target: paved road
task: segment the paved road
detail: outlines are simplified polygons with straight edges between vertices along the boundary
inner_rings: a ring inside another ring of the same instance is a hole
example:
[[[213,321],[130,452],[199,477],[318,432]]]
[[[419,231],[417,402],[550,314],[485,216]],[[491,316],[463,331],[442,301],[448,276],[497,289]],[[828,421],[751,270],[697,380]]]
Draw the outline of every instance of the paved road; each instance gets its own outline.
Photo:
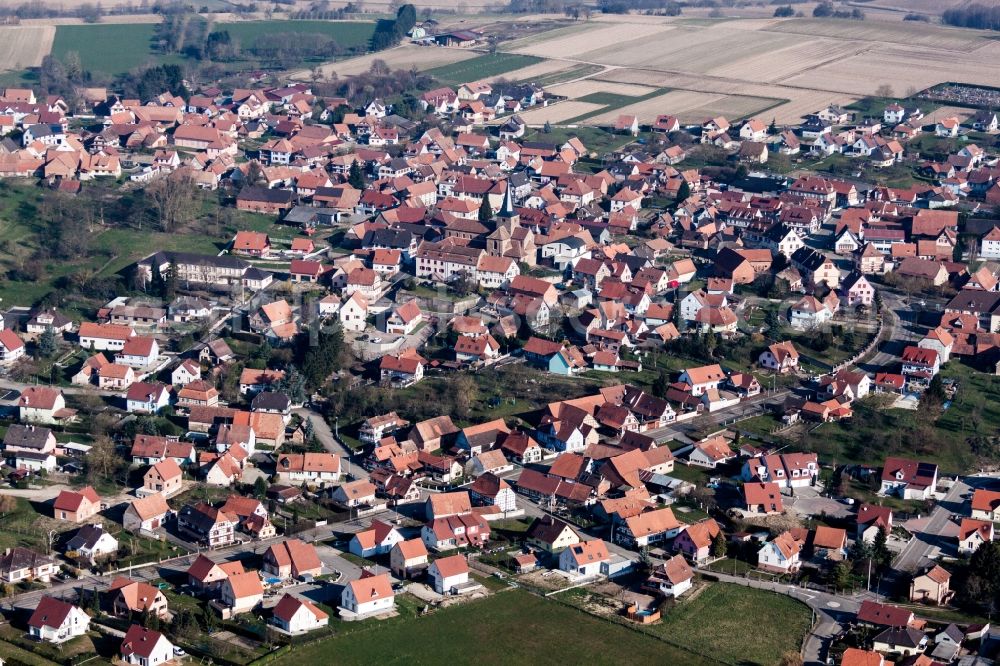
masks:
[[[687,441],[687,433],[718,425],[735,418],[750,417],[764,413],[768,404],[780,404],[792,393],[791,389],[779,389],[774,392],[765,391],[758,395],[742,401],[736,405],[714,412],[701,415],[679,423],[672,424],[663,428],[649,430],[645,433],[661,443],[672,440]]]
[[[356,479],[369,478],[369,472],[360,465],[353,463],[354,450],[337,440],[331,428],[322,415],[314,409],[309,407],[303,407],[293,410],[297,415],[312,422],[314,433],[317,439],[323,446],[326,451],[340,458],[346,458],[351,475]],[[344,470],[346,473],[349,469],[345,466]]]
[[[962,496],[972,488],[965,481],[958,481],[947,494],[943,501],[939,502],[932,511],[926,526],[922,532],[914,535],[893,562],[893,568],[899,571],[913,572],[918,570],[932,561],[931,557],[934,551],[944,545],[942,537],[951,522],[951,515],[957,512],[963,503]]]

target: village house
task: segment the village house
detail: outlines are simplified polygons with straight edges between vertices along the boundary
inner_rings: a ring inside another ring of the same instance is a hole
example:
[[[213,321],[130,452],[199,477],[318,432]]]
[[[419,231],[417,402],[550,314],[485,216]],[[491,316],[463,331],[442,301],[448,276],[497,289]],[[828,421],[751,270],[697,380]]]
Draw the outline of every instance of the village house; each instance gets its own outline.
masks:
[[[374,556],[389,553],[395,545],[405,540],[395,526],[380,520],[373,520],[369,529],[355,533],[351,538],[348,545],[349,551],[360,558],[370,558]]]
[[[113,613],[120,617],[128,617],[131,613],[142,614],[148,614],[163,617],[168,613],[168,600],[161,590],[144,581],[131,580],[125,577],[117,577],[108,589],[108,594],[112,600]]]
[[[788,531],[782,533],[761,547],[758,552],[758,568],[768,571],[781,574],[792,573],[798,570],[800,566],[800,555],[803,543],[797,539]]]
[[[388,573],[376,575],[364,570],[360,579],[349,582],[342,591],[340,608],[341,614],[356,618],[368,617],[388,612],[394,608],[395,602],[391,581]]]
[[[329,615],[318,608],[308,600],[285,593],[273,609],[270,622],[274,627],[283,632],[292,635],[302,634],[326,626],[329,621]]]
[[[931,603],[937,605],[942,605],[948,602],[952,595],[950,588],[951,574],[940,566],[935,564],[923,573],[913,577],[910,584],[909,598],[912,603]]]
[[[420,539],[415,538],[398,542],[394,544],[390,552],[390,567],[394,575],[403,579],[414,578],[428,566],[428,552],[424,542]]]
[[[284,579],[291,578],[302,580],[308,576],[314,577],[322,574],[323,565],[313,545],[297,539],[288,539],[272,545],[265,551],[263,558],[263,571],[267,574]]]
[[[34,639],[54,644],[60,644],[78,636],[84,635],[89,629],[90,617],[80,608],[70,603],[44,594],[39,601],[28,621],[28,634]]]
[[[572,574],[577,578],[592,578],[600,575],[611,559],[607,546],[602,539],[595,539],[590,541],[581,541],[569,546],[561,551],[558,561],[560,570]]]
[[[224,609],[223,614],[225,618],[252,611],[262,603],[264,598],[264,591],[260,575],[257,571],[246,572],[229,574],[220,584],[218,604]]]
[[[78,523],[90,519],[100,511],[101,507],[100,497],[92,486],[87,486],[79,491],[64,490],[55,498],[53,505],[54,518]]]
[[[678,554],[655,566],[642,586],[646,589],[653,591],[666,598],[678,598],[691,588],[694,572],[683,555]]]
[[[174,659],[174,646],[164,635],[157,631],[146,628],[138,624],[131,624],[122,641],[119,651],[121,659],[126,663],[135,666],[155,666],[169,662]]]
[[[440,594],[458,594],[465,588],[469,588],[470,576],[470,570],[464,555],[451,555],[433,561],[427,570],[427,576],[431,580],[434,591]]]

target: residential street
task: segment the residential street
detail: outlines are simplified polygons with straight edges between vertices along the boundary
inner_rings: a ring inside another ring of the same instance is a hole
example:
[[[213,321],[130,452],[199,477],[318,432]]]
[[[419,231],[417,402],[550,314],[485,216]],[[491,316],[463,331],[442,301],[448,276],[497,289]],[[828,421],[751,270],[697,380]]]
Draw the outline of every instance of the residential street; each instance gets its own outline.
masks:
[[[924,531],[914,535],[893,562],[893,568],[900,571],[909,572],[917,571],[930,562],[935,550],[940,549],[943,544],[942,534],[951,522],[951,516],[960,510],[963,504],[962,496],[969,491],[971,487],[963,481],[958,481],[948,493],[944,499],[937,504],[931,513]]]

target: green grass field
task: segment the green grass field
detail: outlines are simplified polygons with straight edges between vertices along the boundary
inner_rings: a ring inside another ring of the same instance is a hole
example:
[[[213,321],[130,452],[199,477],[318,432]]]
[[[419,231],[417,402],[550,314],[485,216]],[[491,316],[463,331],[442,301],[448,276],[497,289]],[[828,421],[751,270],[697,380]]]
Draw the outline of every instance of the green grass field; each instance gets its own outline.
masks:
[[[746,665],[755,664],[768,665],[777,663],[786,651],[798,652],[801,641],[811,625],[811,612],[807,606],[789,597],[735,585],[713,584],[693,598],[682,601],[666,613],[662,623],[648,627],[650,632],[664,637],[673,642],[714,656],[725,663]]]
[[[98,24],[86,25],[58,26],[53,44],[52,52],[55,57],[62,59],[70,52],[77,52],[84,69],[107,74],[119,74],[148,63],[160,64],[180,61],[180,56],[165,56],[153,52],[152,45],[155,29],[155,24]]]
[[[344,49],[355,48],[368,46],[376,26],[375,22],[337,22],[308,20],[294,21],[272,20],[231,23],[218,23],[213,26],[214,31],[228,31],[231,37],[238,40],[244,47],[251,46],[257,38],[263,35],[295,33],[304,34],[319,34],[333,39]]]
[[[570,607],[518,590],[501,592],[486,599],[445,608],[425,617],[402,616],[386,621],[369,621],[348,629],[336,638],[293,650],[278,660],[277,664],[321,663],[335,654],[337,664],[449,664],[475,662],[494,664],[559,663],[617,664],[682,664],[695,666],[709,662],[641,633],[601,620]],[[707,626],[698,621],[696,627]]]
[[[517,70],[540,62],[543,59],[532,56],[504,53],[498,53],[494,55],[484,55],[455,63],[427,70],[426,73],[446,84],[458,84],[475,81]]]
[[[99,24],[89,25],[58,26],[52,51],[57,58],[64,58],[69,51],[79,54],[83,67],[88,70],[112,75],[119,74],[148,63],[162,64],[183,61],[182,55],[162,55],[154,51],[153,44],[156,25],[152,24]],[[270,20],[215,24],[212,30],[225,30],[244,47],[250,47],[260,35],[292,33],[325,35],[335,40],[343,49],[366,49],[375,29],[375,22],[284,21]]]

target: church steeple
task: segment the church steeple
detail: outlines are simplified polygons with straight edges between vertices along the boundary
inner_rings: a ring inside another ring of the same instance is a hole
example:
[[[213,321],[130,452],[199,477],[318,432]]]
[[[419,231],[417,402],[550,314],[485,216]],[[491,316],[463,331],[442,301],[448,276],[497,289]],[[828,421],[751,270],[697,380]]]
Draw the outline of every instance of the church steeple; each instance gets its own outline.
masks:
[[[502,205],[498,214],[498,226],[507,226],[511,228],[519,226],[519,215],[514,208],[511,194],[512,186],[509,180],[507,182]]]

